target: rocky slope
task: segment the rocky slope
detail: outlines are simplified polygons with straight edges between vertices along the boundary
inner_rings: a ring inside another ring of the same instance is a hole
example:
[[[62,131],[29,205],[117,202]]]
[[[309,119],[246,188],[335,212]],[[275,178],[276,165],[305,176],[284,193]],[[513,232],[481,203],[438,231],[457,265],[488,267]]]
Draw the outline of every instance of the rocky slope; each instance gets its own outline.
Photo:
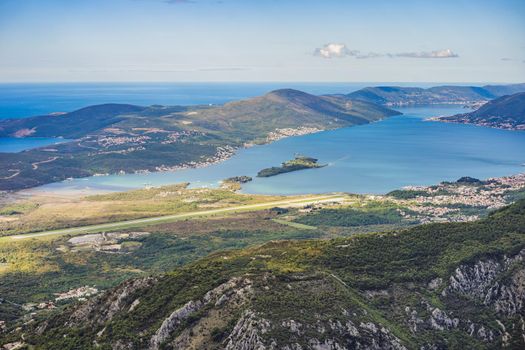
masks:
[[[12,325],[1,335],[2,343],[14,344],[18,342],[34,346],[38,349],[348,349],[522,349],[525,345],[525,262],[525,201],[520,201],[478,222],[458,224],[433,224],[393,233],[356,235],[344,239],[301,241],[277,241],[245,250],[220,252],[167,275],[131,280],[88,301],[51,314],[40,314],[20,325]]]

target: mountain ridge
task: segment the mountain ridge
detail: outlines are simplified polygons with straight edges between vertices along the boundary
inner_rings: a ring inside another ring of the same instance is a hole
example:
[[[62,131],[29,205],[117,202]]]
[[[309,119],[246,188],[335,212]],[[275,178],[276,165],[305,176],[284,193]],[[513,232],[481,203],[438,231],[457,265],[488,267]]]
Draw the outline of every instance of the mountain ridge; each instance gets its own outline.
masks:
[[[32,187],[73,177],[82,177],[97,174],[144,171],[155,171],[208,164],[228,158],[238,148],[253,144],[268,143],[284,137],[302,135],[318,131],[364,124],[401,113],[375,104],[338,97],[317,96],[290,89],[282,89],[270,92],[265,95],[217,106],[161,106],[157,105],[146,107],[121,104],[108,104],[91,106],[65,114],[41,116],[0,121],[0,136],[29,137],[33,136],[60,137],[74,140],[51,146],[28,150],[18,153],[4,153],[0,159],[0,190],[12,190]]]
[[[145,107],[128,104],[107,103],[84,107],[74,111],[66,113],[43,115],[26,118],[12,119],[7,119],[0,121],[0,136],[15,136],[21,129],[34,130],[26,136],[37,137],[59,137],[76,138],[110,125],[114,124],[122,120],[119,116],[125,114],[143,111]]]
[[[387,106],[421,105],[428,104],[475,104],[493,99],[501,96],[525,91],[525,82],[520,84],[498,85],[486,85],[481,87],[473,86],[466,86],[446,85],[427,88],[392,86],[385,86],[367,87],[357,91],[345,95],[352,99],[356,99],[381,104]]]
[[[485,104],[478,109],[472,112],[446,117],[434,118],[440,121],[467,124],[471,124],[513,130],[525,130],[525,92],[510,95],[506,95],[490,101]]]

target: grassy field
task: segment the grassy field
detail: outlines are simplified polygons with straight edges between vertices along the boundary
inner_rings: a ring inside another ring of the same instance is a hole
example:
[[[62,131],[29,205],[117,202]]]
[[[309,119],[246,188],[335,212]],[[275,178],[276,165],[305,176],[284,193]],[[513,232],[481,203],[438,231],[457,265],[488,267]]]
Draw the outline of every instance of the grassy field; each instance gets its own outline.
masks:
[[[176,185],[118,193],[81,197],[37,194],[28,198],[24,196],[7,203],[0,208],[0,213],[5,214],[0,217],[0,235],[4,236],[32,232],[46,231],[64,228],[92,225],[129,220],[208,210],[276,201],[284,198],[276,196],[256,196],[239,194],[229,189],[188,189],[186,184]]]
[[[332,195],[326,196],[315,196],[311,197],[307,196],[276,201],[225,207],[216,209],[191,211],[178,214],[152,217],[140,219],[111,222],[103,224],[74,227],[64,229],[8,236],[3,239],[10,239],[14,240],[31,239],[52,236],[57,236],[66,234],[70,235],[74,235],[136,228],[144,228],[151,225],[195,218],[202,218],[232,214],[264,209],[279,206],[288,207],[286,206],[307,205],[314,203],[320,203],[335,200],[340,200],[344,197]],[[283,220],[279,222],[293,227],[305,229],[316,229],[314,227]]]

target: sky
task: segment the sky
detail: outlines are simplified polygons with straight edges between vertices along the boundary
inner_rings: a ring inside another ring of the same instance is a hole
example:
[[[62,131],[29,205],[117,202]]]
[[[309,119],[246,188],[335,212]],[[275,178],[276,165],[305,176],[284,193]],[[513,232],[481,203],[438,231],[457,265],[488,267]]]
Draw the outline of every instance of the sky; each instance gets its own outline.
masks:
[[[318,82],[525,82],[525,0],[321,0],[14,0],[0,0],[0,82],[75,82],[92,81],[245,82],[271,81]]]

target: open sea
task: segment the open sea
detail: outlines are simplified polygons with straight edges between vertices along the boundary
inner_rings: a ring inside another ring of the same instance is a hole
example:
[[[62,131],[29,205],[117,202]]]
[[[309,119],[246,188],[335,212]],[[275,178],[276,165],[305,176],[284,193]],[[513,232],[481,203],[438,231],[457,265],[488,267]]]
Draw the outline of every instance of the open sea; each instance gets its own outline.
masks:
[[[337,192],[368,193],[383,193],[408,185],[428,185],[457,179],[462,176],[481,178],[509,175],[525,171],[525,132],[501,130],[482,127],[426,121],[429,116],[460,114],[466,110],[455,106],[425,106],[399,109],[405,114],[370,124],[284,139],[272,144],[243,149],[227,161],[203,168],[169,172],[102,176],[70,180],[42,186],[41,190],[74,190],[116,191],[190,181],[192,187],[217,187],[222,179],[233,176],[246,175],[254,177],[254,181],[243,185],[242,191],[246,193],[275,194],[295,194]],[[98,103],[117,102],[143,105],[160,104],[216,104],[263,94],[276,88],[291,87],[315,94],[346,93],[378,83],[325,84],[308,83],[221,84],[161,84],[0,84],[0,118],[17,118],[59,111],[68,111]],[[320,163],[329,165],[323,168],[299,171],[268,178],[255,178],[256,173],[263,168],[275,166],[293,157],[297,153],[318,158]],[[13,152],[61,140],[0,139],[0,152]]]
[[[91,105],[107,103],[125,103],[145,106],[155,104],[174,105],[222,104],[227,102],[261,95],[273,90],[283,88],[293,88],[314,94],[349,93],[367,86],[380,85],[380,83],[48,83],[34,84],[19,83],[11,84],[0,84],[0,119],[20,118],[57,112],[67,112]],[[419,86],[431,86],[436,84],[426,83]],[[406,83],[399,83],[403,85],[411,85]]]

